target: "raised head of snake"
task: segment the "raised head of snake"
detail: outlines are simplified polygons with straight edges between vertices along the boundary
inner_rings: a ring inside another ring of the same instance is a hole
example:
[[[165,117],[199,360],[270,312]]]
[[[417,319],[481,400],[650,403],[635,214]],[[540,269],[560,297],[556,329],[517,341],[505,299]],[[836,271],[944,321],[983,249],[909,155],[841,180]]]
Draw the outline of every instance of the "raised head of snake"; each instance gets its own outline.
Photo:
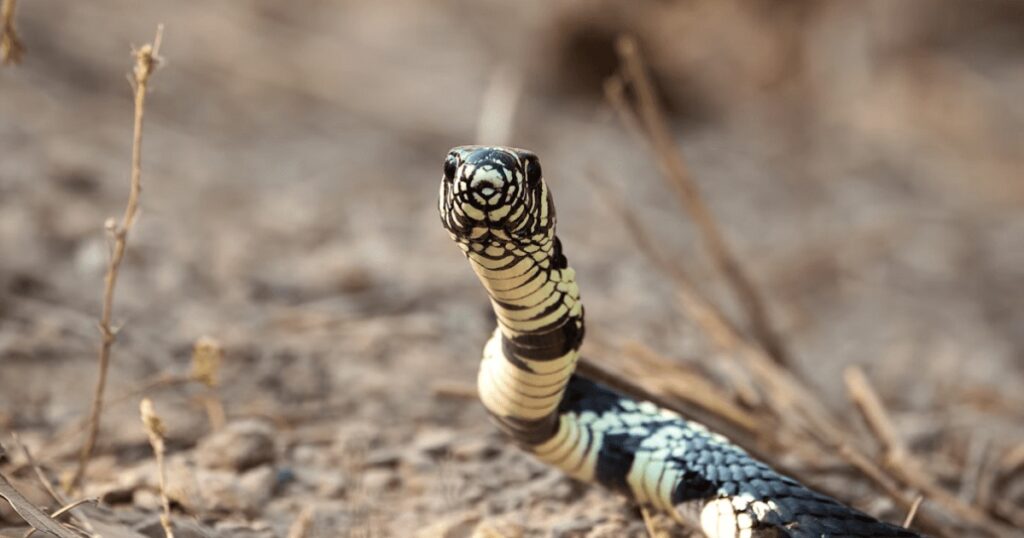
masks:
[[[752,457],[725,438],[672,411],[618,393],[574,374],[583,333],[583,311],[573,269],[569,268],[555,233],[555,209],[535,154],[514,148],[466,146],[453,149],[445,160],[439,207],[444,226],[465,254],[489,296],[499,325],[485,347],[478,378],[479,396],[498,425],[535,456],[580,480],[599,483],[699,529],[712,538],[879,536],[914,537],[918,534],[880,521],[807,488]]]
[[[568,268],[555,232],[555,212],[538,157],[530,151],[499,147],[465,146],[451,150],[444,165],[439,205],[442,223],[468,259],[491,299],[499,326],[485,350],[479,381],[483,401],[496,420],[520,442],[534,443],[550,437],[557,427],[557,409],[574,368],[583,334],[583,312],[573,270]]]

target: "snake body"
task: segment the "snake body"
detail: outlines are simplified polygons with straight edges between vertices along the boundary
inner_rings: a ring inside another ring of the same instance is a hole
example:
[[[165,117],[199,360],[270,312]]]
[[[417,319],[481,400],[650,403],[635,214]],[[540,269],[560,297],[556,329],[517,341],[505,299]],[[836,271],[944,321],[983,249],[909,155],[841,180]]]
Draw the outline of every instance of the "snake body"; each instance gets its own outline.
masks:
[[[499,325],[485,347],[478,377],[479,397],[497,424],[522,448],[581,481],[597,483],[628,496],[639,503],[664,512],[713,538],[921,536],[911,531],[879,521],[774,471],[722,436],[670,410],[625,396],[574,373],[584,335],[584,312],[573,268],[569,267],[555,232],[556,216],[552,196],[544,181],[538,157],[530,151],[501,147],[463,146],[451,150],[445,162],[439,204],[442,223],[468,260],[489,296]]]

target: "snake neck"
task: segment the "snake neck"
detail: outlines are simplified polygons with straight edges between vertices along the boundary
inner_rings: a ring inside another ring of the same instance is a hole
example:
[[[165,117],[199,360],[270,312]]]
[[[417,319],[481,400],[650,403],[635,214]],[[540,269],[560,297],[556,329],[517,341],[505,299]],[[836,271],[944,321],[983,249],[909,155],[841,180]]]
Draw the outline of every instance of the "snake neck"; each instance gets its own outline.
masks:
[[[559,241],[552,232],[514,240],[495,230],[489,230],[475,239],[458,241],[490,298],[499,325],[485,348],[478,379],[478,388],[484,404],[501,427],[524,445],[538,445],[553,436],[558,425],[557,414],[568,382],[574,371],[584,333],[583,311],[574,270],[568,266]]]

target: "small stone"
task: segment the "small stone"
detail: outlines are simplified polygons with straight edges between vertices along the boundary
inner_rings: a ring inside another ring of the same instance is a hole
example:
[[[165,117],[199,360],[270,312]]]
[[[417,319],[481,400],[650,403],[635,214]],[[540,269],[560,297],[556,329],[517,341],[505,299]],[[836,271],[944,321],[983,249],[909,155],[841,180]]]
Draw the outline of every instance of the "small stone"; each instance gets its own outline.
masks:
[[[363,462],[364,466],[369,467],[395,467],[401,459],[401,451],[390,448],[381,448],[372,451],[367,454]]]
[[[532,490],[534,498],[543,498],[560,501],[570,501],[580,496],[581,490],[579,486],[573,480],[558,472],[553,471],[543,476],[537,478],[528,488]]]
[[[419,432],[416,437],[413,444],[414,448],[419,451],[435,457],[439,457],[445,454],[449,448],[453,446],[457,437],[454,431],[447,429],[431,429]]]
[[[298,464],[308,465],[318,463],[320,460],[322,452],[314,446],[308,445],[298,445],[292,451],[292,459]]]
[[[278,483],[278,474],[272,466],[266,465],[245,472],[237,482],[237,489],[243,502],[243,511],[254,515],[273,496],[273,492]]]
[[[451,453],[454,458],[461,461],[491,459],[500,452],[500,448],[490,439],[478,437],[464,440],[454,444],[451,449]]]
[[[121,488],[113,487],[105,490],[99,497],[101,503],[107,505],[115,505],[132,503],[133,501],[135,490],[128,488]]]
[[[159,510],[162,508],[160,496],[156,491],[144,488],[134,490],[132,498],[132,504],[139,508],[147,510]]]
[[[430,456],[424,453],[414,449],[410,449],[405,452],[402,459],[405,467],[417,473],[423,474],[436,472],[438,465],[438,461]]]
[[[320,497],[335,498],[344,496],[348,488],[348,482],[343,474],[336,472],[325,472],[320,474],[317,486],[317,492]]]
[[[224,429],[209,435],[201,440],[196,449],[196,458],[199,464],[207,468],[243,471],[264,464],[273,463],[276,453],[273,428],[265,422],[257,420],[243,420],[228,424]]]
[[[368,469],[361,475],[361,482],[364,488],[370,492],[380,492],[395,487],[400,484],[400,479],[393,471],[386,469]]]
[[[182,465],[169,469],[167,493],[168,497],[184,507],[189,513],[202,514],[213,512],[239,512],[250,516],[258,514],[261,509],[272,497],[277,481],[277,473],[271,465],[265,465],[249,470],[240,476],[233,471],[229,471]]]

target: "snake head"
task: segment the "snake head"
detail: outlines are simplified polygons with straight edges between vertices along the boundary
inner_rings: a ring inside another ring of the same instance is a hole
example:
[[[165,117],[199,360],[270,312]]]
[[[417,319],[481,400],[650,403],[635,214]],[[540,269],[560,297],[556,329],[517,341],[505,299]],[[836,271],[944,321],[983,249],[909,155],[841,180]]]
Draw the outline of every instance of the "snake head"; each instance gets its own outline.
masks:
[[[450,150],[444,164],[444,174],[441,185],[439,207],[444,227],[458,240],[470,241],[492,235],[507,239],[536,241],[554,232],[554,211],[543,179],[539,158],[530,151],[507,147],[461,146]]]

